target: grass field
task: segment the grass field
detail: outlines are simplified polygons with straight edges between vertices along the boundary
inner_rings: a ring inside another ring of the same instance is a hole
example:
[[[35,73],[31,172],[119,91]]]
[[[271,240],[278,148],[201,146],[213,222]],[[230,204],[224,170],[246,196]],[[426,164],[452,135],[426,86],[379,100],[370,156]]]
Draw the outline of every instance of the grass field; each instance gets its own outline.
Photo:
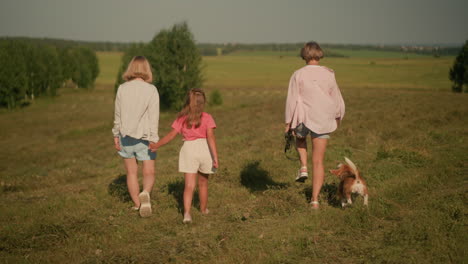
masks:
[[[119,65],[119,53],[100,53],[101,74],[93,91],[63,89],[57,98],[39,100],[27,108],[0,113],[0,199],[0,263],[322,263],[467,263],[467,229],[468,117],[467,94],[452,94],[447,76],[453,58],[329,58],[322,63],[334,69],[346,103],[347,111],[343,124],[332,136],[327,149],[325,167],[332,169],[345,155],[354,161],[367,179],[370,190],[369,209],[363,208],[359,199],[353,208],[338,208],[335,196],[338,180],[328,173],[321,197],[321,211],[311,211],[307,204],[311,194],[310,180],[303,184],[293,182],[298,164],[285,158],[283,151],[283,111],[289,76],[303,64],[298,58],[274,56],[230,56],[205,58],[205,88],[208,93],[218,88],[225,104],[207,109],[216,120],[220,171],[209,180],[209,216],[202,216],[197,209],[193,211],[194,224],[182,225],[182,208],[183,176],[176,171],[181,140],[175,140],[158,152],[156,182],[152,195],[154,215],[146,220],[131,211],[122,161],[114,152],[111,132],[113,113],[113,84]],[[161,113],[160,136],[166,134],[176,113]]]

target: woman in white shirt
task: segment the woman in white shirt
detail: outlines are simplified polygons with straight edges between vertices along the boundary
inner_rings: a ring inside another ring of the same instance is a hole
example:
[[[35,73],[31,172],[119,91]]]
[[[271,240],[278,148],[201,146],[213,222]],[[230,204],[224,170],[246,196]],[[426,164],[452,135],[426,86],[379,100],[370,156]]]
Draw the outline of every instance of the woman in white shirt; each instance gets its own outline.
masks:
[[[142,56],[136,56],[131,60],[126,71],[123,75],[123,78],[126,82],[120,85],[117,92],[115,103],[114,126],[112,130],[114,137],[114,143],[119,155],[123,158],[127,174],[127,185],[131,198],[134,203],[133,210],[139,210],[140,216],[146,217],[151,215],[150,193],[153,187],[155,179],[155,171],[154,167],[155,163],[156,153],[150,151],[148,147],[150,142],[156,143],[159,139],[158,134],[159,110],[159,95],[156,87],[151,84],[152,80],[152,74],[151,67],[147,59]],[[143,190],[140,194],[138,179],[138,165],[136,160],[142,161],[143,165]]]

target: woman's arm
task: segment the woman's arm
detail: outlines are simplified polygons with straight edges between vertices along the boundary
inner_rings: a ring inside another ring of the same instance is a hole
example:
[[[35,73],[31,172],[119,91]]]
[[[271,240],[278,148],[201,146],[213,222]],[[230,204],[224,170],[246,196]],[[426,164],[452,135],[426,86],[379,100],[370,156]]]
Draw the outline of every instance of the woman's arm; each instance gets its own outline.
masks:
[[[119,151],[121,150],[119,138],[120,132],[120,89],[118,89],[118,91],[116,95],[115,103],[114,118],[114,125],[112,131],[112,132],[114,136],[114,144],[115,148]]]
[[[214,128],[208,128],[207,131],[207,141],[209,146],[213,161],[213,167],[215,168],[219,168],[217,151],[216,145],[216,141],[214,132]]]
[[[288,88],[288,92],[286,101],[285,112],[285,122],[286,124],[290,124],[294,115],[296,109],[297,101],[299,95],[298,92],[298,88],[296,80],[296,72],[291,76]]]
[[[149,144],[149,148],[152,152],[156,152],[158,148],[168,143],[176,137],[178,133],[176,129],[172,129],[168,134],[156,143],[152,142]]]
[[[158,142],[159,138],[158,133],[159,120],[160,110],[160,101],[158,92],[156,87],[151,95],[149,102],[148,110],[149,122],[150,122],[149,126],[150,130],[149,141],[152,142]]]

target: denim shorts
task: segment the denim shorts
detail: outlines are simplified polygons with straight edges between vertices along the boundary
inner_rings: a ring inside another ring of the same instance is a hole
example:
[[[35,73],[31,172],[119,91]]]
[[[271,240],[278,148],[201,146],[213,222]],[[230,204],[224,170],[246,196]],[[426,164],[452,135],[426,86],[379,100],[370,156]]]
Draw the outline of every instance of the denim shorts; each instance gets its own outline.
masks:
[[[312,138],[330,139],[329,133],[319,134],[316,133],[307,128],[303,123],[300,123],[294,130],[296,137],[302,139],[302,138],[306,138],[308,134],[310,134]]]
[[[155,160],[156,156],[157,156],[155,152],[151,152],[148,147],[149,145],[149,141],[140,139],[136,139],[128,136],[123,137],[119,136],[121,150],[117,152],[121,157],[126,158],[135,158],[140,161],[149,160]]]

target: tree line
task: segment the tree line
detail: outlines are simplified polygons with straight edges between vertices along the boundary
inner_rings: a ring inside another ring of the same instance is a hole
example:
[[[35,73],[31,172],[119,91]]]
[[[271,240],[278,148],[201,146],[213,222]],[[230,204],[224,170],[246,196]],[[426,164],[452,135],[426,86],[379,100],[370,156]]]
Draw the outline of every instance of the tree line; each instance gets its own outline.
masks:
[[[456,56],[459,50],[459,46],[417,45],[375,45],[353,44],[336,44],[322,43],[321,45],[327,57],[344,57],[344,55],[334,52],[329,51],[328,49],[368,50],[403,52],[411,54],[420,54],[438,57],[441,56]],[[253,44],[231,43],[197,43],[196,46],[199,50],[200,54],[204,56],[209,56],[226,55],[236,51],[295,51],[299,52],[304,43],[263,43]],[[115,51],[124,52],[131,47],[139,44],[130,42],[92,41],[80,41],[59,39],[47,38],[38,38],[16,37],[9,39],[23,40],[36,43],[52,45],[58,48],[69,48],[79,46],[86,47],[96,51]]]
[[[77,87],[82,88],[91,88],[95,80],[99,73],[98,59],[94,51],[89,48],[76,46],[72,47],[59,48],[55,46],[43,43],[25,40],[15,39],[0,39],[0,107],[10,109],[25,104],[29,103],[38,97],[45,96],[53,96],[57,95],[57,90],[65,85],[65,83],[70,82]]]

